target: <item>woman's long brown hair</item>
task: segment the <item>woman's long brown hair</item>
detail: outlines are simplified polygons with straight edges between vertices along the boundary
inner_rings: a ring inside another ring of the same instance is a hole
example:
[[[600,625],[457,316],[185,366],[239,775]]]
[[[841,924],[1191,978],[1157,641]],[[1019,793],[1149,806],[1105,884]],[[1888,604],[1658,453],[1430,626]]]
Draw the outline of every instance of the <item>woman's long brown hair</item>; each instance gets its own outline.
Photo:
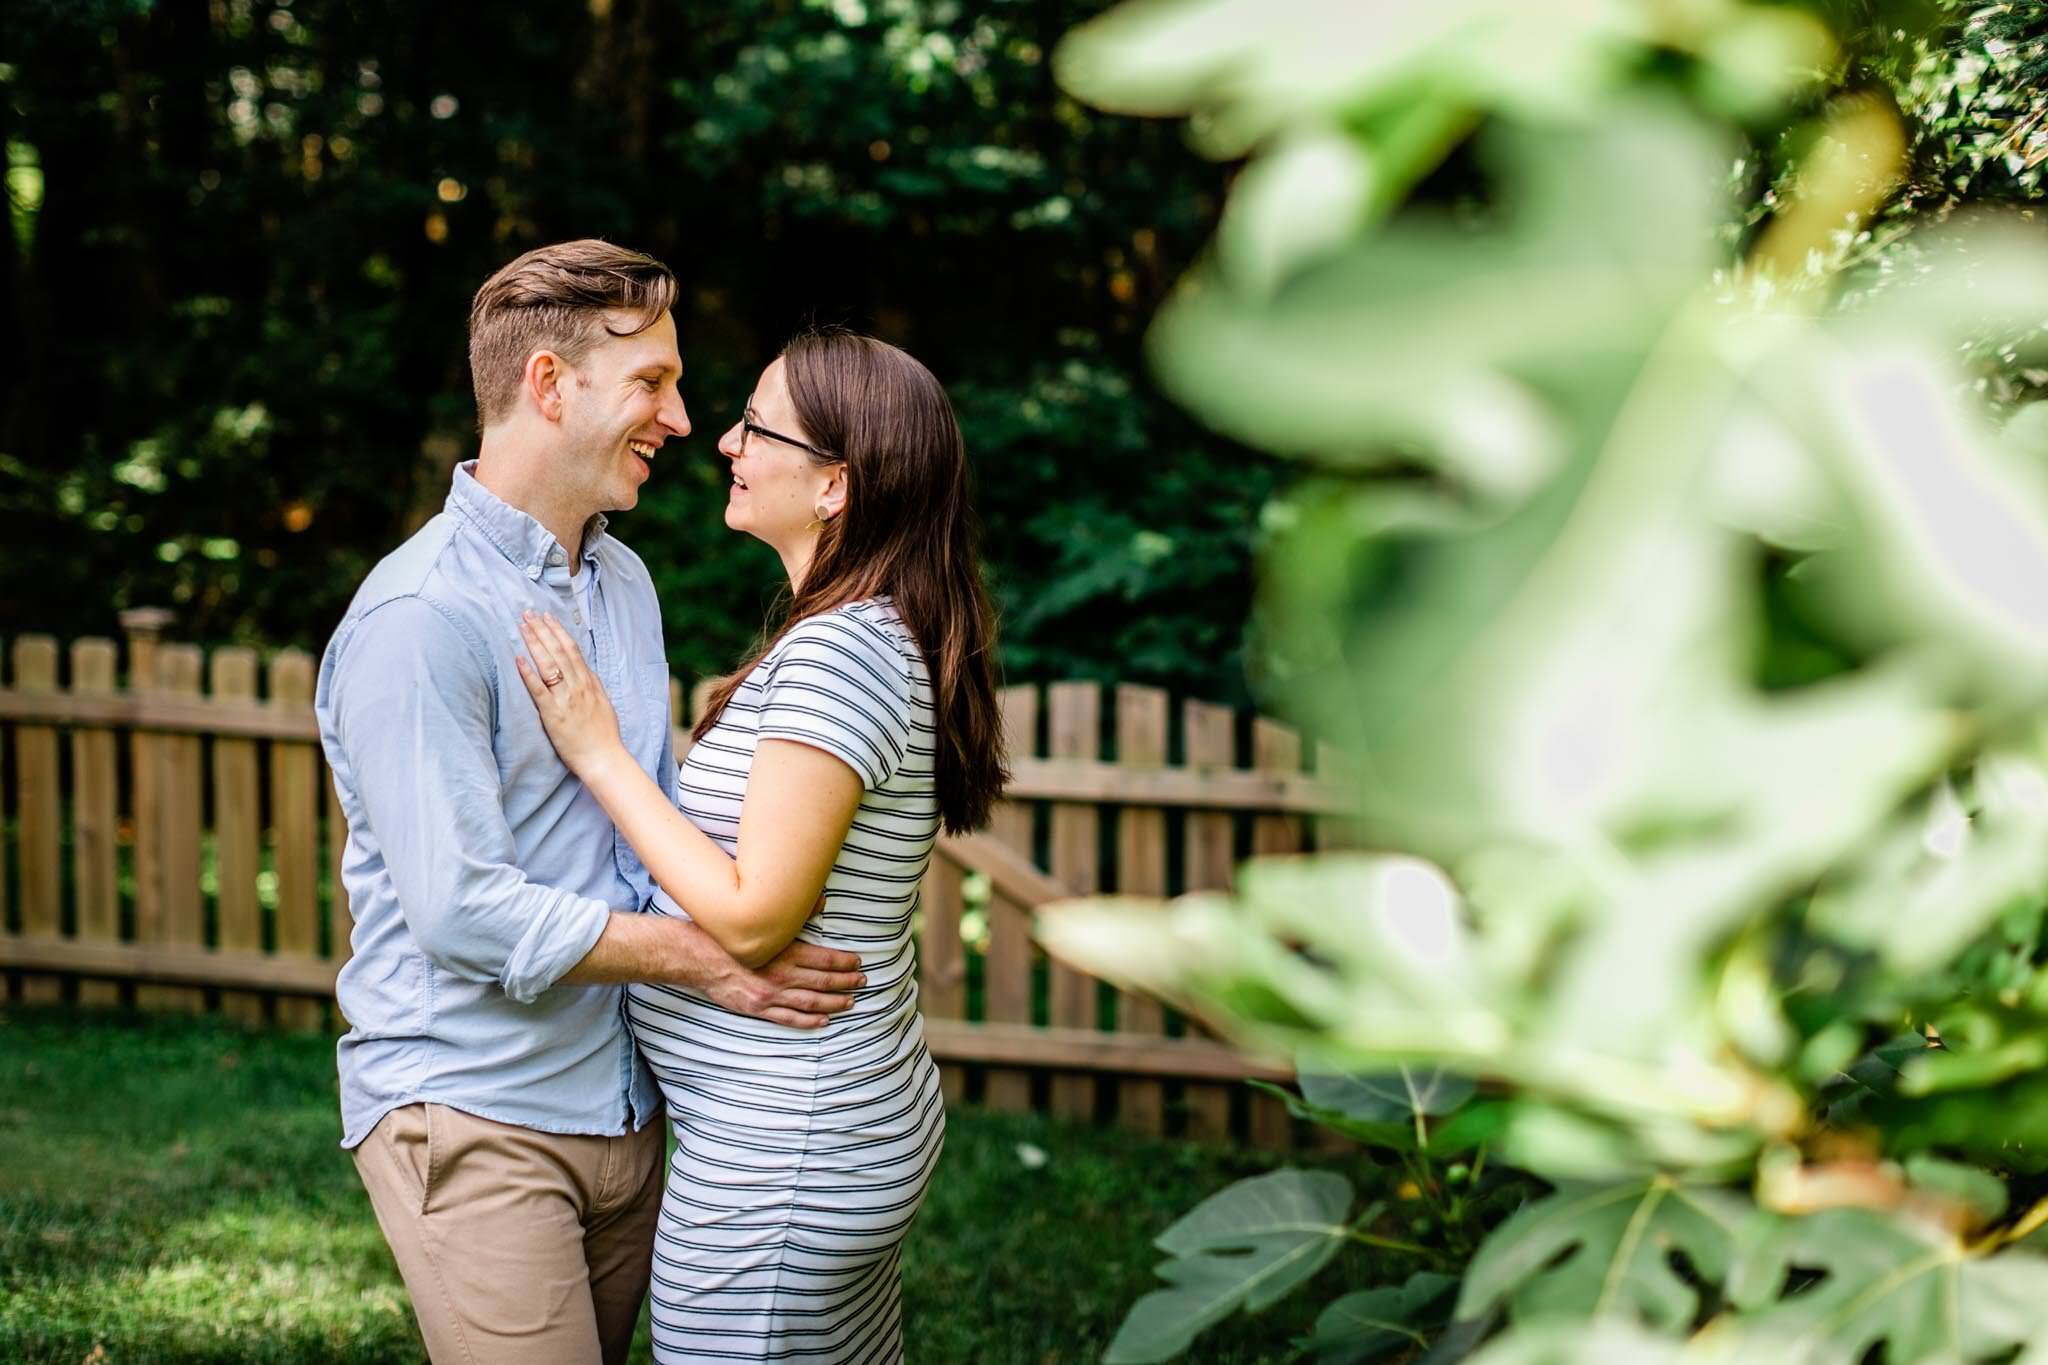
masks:
[[[837,328],[803,332],[782,351],[787,389],[809,440],[845,460],[847,493],[843,511],[825,526],[804,580],[795,586],[783,619],[742,666],[713,690],[693,733],[699,740],[712,728],[749,673],[792,627],[811,616],[860,600],[888,594],[924,656],[934,701],[936,792],[944,829],[959,834],[982,826],[1008,779],[996,691],[994,618],[981,577],[963,441],[950,401],[934,376],[906,352],[879,340]]]

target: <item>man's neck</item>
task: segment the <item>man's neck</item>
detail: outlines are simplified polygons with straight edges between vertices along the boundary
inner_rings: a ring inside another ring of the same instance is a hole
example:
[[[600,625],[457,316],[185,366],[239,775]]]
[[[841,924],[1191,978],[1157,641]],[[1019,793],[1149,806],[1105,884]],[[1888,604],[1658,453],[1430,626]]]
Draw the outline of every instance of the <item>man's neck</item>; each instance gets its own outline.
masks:
[[[580,569],[583,531],[597,511],[565,501],[550,485],[555,481],[549,477],[547,459],[539,452],[518,440],[510,432],[494,428],[485,432],[474,472],[477,482],[502,501],[534,518],[562,545],[568,556],[568,567],[572,576]]]

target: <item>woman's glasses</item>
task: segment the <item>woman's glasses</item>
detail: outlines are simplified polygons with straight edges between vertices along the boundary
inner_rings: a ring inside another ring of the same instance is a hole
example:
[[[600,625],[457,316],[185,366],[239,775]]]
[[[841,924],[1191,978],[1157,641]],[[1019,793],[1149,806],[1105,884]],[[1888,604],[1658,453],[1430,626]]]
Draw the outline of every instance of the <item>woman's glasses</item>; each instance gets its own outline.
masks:
[[[760,425],[753,420],[753,410],[749,407],[744,410],[741,424],[743,429],[742,448],[743,453],[746,439],[751,435],[757,435],[802,449],[822,460],[837,462],[841,457],[798,439],[779,433]]]

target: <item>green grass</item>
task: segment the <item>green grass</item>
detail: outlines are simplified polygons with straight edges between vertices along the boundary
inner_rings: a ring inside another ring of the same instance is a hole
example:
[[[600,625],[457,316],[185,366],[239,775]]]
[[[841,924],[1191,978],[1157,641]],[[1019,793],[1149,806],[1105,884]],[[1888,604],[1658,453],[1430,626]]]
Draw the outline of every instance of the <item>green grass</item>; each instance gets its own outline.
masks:
[[[331,1039],[249,1030],[215,1018],[153,1018],[81,1010],[0,1010],[0,1361],[117,1364],[132,1362],[409,1362],[423,1359],[407,1300],[347,1155],[340,1150]],[[908,1361],[1030,1365],[1097,1359],[1131,1301],[1154,1286],[1152,1239],[1190,1205],[1234,1179],[1273,1167],[1274,1159],[970,1109],[954,1113],[935,1184],[905,1249],[905,1330]],[[1205,1362],[1283,1362],[1318,1307],[1344,1290],[1384,1279],[1364,1248],[1348,1252],[1303,1293],[1256,1318],[1237,1318],[1198,1341],[1192,1357]],[[1049,1159],[1033,1170],[1019,1157],[1020,1143],[1038,1147]]]

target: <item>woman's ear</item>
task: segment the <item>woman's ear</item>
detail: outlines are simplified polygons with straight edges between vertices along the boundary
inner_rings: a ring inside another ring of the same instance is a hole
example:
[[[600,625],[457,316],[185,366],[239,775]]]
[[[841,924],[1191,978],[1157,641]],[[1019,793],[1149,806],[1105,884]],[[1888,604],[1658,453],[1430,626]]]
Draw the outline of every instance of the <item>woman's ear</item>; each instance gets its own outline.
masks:
[[[828,519],[840,516],[844,511],[847,493],[846,474],[847,466],[843,461],[831,466],[824,483],[814,502],[814,507],[823,509]]]

